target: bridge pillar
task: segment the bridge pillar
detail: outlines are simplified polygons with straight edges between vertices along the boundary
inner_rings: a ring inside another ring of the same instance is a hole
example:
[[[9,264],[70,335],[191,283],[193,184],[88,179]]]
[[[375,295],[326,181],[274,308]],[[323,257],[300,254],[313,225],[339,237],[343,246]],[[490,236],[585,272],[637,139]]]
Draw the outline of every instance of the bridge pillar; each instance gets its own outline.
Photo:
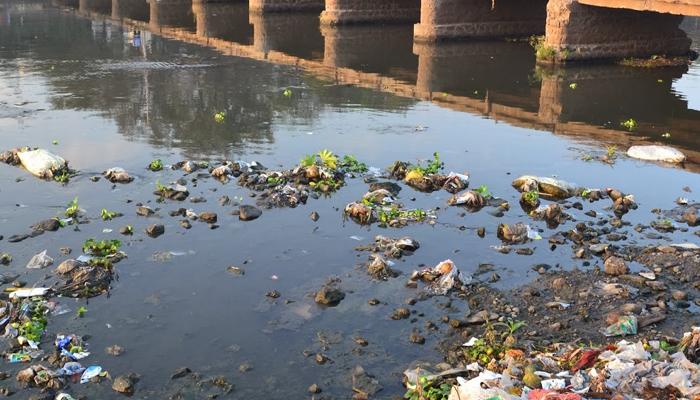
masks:
[[[324,65],[339,68],[352,68],[360,71],[405,76],[414,74],[410,73],[417,67],[417,59],[412,52],[413,43],[411,25],[375,26],[370,25],[354,26],[326,26],[321,26],[321,32],[324,38]],[[387,53],[387,49],[394,49],[390,57]],[[411,76],[411,81],[416,78]]]
[[[251,13],[281,12],[298,11],[321,11],[324,7],[324,0],[249,0],[249,8]]]
[[[325,0],[325,9],[321,15],[321,23],[329,25],[352,24],[383,23],[416,23],[420,18],[420,0]]]
[[[250,12],[249,17],[250,23],[253,27],[253,48],[265,55],[271,51],[278,51],[293,56],[309,59],[321,59],[323,50],[323,38],[319,30],[317,13],[280,13],[264,14]]]
[[[545,29],[547,0],[422,0],[420,22],[414,26],[414,36],[416,41],[433,41],[477,38],[482,39],[529,36],[543,33]]]
[[[146,0],[112,0],[112,18],[117,19],[127,18],[142,21],[147,21],[149,14],[149,6]]]
[[[547,9],[546,35],[541,53],[547,61],[561,62],[581,60],[604,59],[620,59],[630,57],[649,57],[653,55],[663,55],[674,56],[685,55],[689,53],[691,41],[679,27],[684,17],[675,15],[591,6],[579,4],[576,0],[550,0]]]

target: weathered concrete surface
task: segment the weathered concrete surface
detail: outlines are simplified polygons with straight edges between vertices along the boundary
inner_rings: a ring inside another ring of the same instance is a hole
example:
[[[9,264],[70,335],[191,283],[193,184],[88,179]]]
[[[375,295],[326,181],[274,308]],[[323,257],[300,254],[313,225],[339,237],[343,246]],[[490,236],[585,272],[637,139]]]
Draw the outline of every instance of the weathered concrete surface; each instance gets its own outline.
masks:
[[[414,36],[417,41],[433,41],[455,39],[518,37],[544,33],[547,0],[501,0],[493,2],[486,0],[422,0],[420,23],[415,25]]]
[[[250,13],[276,12],[297,11],[320,11],[324,9],[324,0],[249,0]]]
[[[198,36],[224,39],[244,44],[252,44],[253,28],[249,22],[248,2],[245,0],[240,0],[225,2],[219,2],[196,0],[192,4],[192,10],[196,19],[196,31]]]
[[[112,18],[118,19],[127,18],[146,21],[149,17],[149,4],[144,0],[112,0]]]
[[[550,0],[547,7],[547,16],[546,35],[544,45],[554,53],[554,61],[565,61],[603,59],[616,59],[632,57],[648,57],[654,55],[667,55],[671,56],[684,55],[689,52],[691,41],[679,27],[683,17],[669,14],[597,7],[580,4],[577,0]]]
[[[589,5],[612,8],[621,8],[642,11],[649,11],[689,16],[700,16],[700,0],[579,0],[579,3]]]
[[[327,25],[352,24],[381,23],[414,23],[420,20],[421,6],[421,0],[325,0],[325,9],[321,15],[321,23]]]

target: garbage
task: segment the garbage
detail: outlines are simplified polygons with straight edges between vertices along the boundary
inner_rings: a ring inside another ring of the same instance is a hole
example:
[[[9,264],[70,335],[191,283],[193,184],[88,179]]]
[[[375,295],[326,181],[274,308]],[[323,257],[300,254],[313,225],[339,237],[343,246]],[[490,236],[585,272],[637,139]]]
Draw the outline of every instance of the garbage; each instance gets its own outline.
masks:
[[[86,344],[76,335],[57,335],[54,343],[62,356],[65,356],[75,361],[82,359],[90,355],[90,352],[86,351]]]
[[[458,285],[470,283],[471,279],[464,280],[459,270],[451,260],[446,260],[441,262],[433,268],[429,268],[418,271],[414,271],[411,277],[412,281],[421,280],[429,283],[425,289],[428,294],[435,295],[445,295],[450,290]]]
[[[131,182],[134,178],[129,175],[127,171],[122,168],[118,167],[114,167],[102,172],[106,179],[113,183],[123,183],[123,184]]]
[[[391,268],[392,262],[386,260],[380,255],[375,254],[371,256],[367,265],[367,271],[369,275],[375,279],[382,280],[386,280],[390,278],[395,277],[399,275],[399,273]]]
[[[50,290],[50,288],[26,288],[24,289],[18,289],[10,293],[9,296],[10,299],[25,298],[34,297],[38,297],[46,295]]]
[[[479,373],[477,377],[467,380],[461,377],[457,377],[457,385],[452,387],[448,400],[459,400],[463,399],[476,400],[514,400],[519,398],[499,388],[503,375],[487,370]]]
[[[525,175],[517,178],[512,182],[512,186],[521,192],[537,192],[541,197],[557,199],[563,199],[575,196],[582,192],[583,189],[571,183],[554,178]]]
[[[528,242],[530,240],[541,240],[542,238],[537,231],[533,230],[530,226],[522,223],[517,223],[512,225],[504,224],[499,224],[497,231],[497,237],[505,243],[514,244],[520,244]]]
[[[26,268],[33,269],[38,269],[47,267],[53,264],[54,259],[47,255],[47,250],[45,250],[33,256],[27,264]]]
[[[658,161],[670,163],[681,163],[686,160],[686,156],[679,150],[669,146],[653,145],[636,145],[630,147],[627,152],[627,155],[632,158],[649,161]]]
[[[464,206],[471,209],[477,210],[482,208],[486,204],[486,200],[480,193],[473,191],[468,191],[453,195],[448,200],[448,204],[452,206]]]
[[[80,384],[84,384],[88,382],[92,379],[99,376],[102,372],[102,367],[100,366],[88,366],[82,374],[80,380]]]
[[[17,156],[24,168],[35,176],[46,179],[51,179],[62,171],[66,171],[68,167],[67,162],[62,158],[43,149],[32,150],[18,151]]]
[[[620,336],[633,335],[637,333],[638,326],[636,316],[622,316],[615,322],[606,328],[605,333],[604,331],[605,336]]]
[[[451,193],[455,194],[467,188],[469,184],[469,177],[467,174],[463,174],[451,172],[447,176],[447,178],[443,185],[443,189]]]
[[[369,245],[355,247],[357,251],[369,251],[375,253],[382,253],[385,257],[396,258],[400,258],[405,255],[409,255],[416,251],[421,246],[418,242],[409,237],[404,237],[395,239],[381,235],[377,235],[374,240],[374,243]]]
[[[156,183],[156,191],[153,191],[155,195],[165,198],[178,201],[183,201],[189,196],[189,192],[185,186],[176,183],[166,186]]]

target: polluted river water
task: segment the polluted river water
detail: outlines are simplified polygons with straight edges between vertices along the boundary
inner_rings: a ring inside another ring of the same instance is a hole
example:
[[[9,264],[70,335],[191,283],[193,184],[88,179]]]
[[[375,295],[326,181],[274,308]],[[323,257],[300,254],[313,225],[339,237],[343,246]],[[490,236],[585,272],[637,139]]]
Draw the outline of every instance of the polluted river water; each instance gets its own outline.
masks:
[[[86,239],[119,240],[127,257],[115,264],[109,292],[87,299],[52,297],[62,311],[49,313],[40,345],[45,354],[29,362],[34,365],[50,354],[56,334],[78,334],[89,344],[90,355],[80,363],[100,366],[112,376],[139,374],[134,398],[293,398],[309,398],[312,383],[323,390],[316,398],[352,398],[354,369],[359,365],[383,387],[373,398],[399,398],[404,394],[403,371],[416,361],[443,362],[443,342],[458,333],[443,319],[466,319],[480,308],[459,296],[424,296],[422,289],[406,284],[414,270],[451,258],[463,274],[491,289],[517,297],[521,288],[550,271],[594,274],[604,263],[599,255],[574,259],[571,246],[550,244],[548,238],[599,216],[613,217],[609,199],[594,203],[574,198],[561,203],[573,218],[554,228],[523,211],[511,182],[520,175],[554,176],[587,188],[614,188],[633,195],[638,208],[625,214],[615,242],[618,247],[699,242],[694,228],[655,230],[647,226],[654,221],[669,222],[652,210],[672,210],[679,196],[693,201],[700,186],[700,65],[652,69],[597,65],[577,66],[554,72],[538,68],[528,43],[507,42],[460,43],[429,47],[412,44],[410,27],[319,28],[317,18],[306,15],[250,18],[240,4],[192,4],[153,15],[158,2],[134,10],[86,9],[45,2],[1,2],[0,7],[0,151],[24,146],[41,147],[65,158],[77,173],[65,184],[37,179],[21,168],[0,163],[0,250],[13,256],[1,273],[34,288],[57,281],[52,269],[66,259],[77,258]],[[470,189],[485,185],[491,194],[511,204],[508,210],[488,208],[475,212],[448,206],[449,192],[422,193],[397,180],[402,189],[397,198],[406,207],[431,211],[427,220],[402,227],[361,225],[343,215],[344,206],[363,197],[371,174],[349,178],[336,193],[315,195],[295,208],[265,208],[255,221],[240,221],[238,204],[259,205],[260,193],[238,184],[235,177],[222,184],[205,168],[189,173],[169,167],[183,160],[206,161],[213,167],[225,160],[259,163],[272,170],[294,169],[303,157],[326,149],[355,158],[384,172],[396,159],[426,165],[437,151],[445,172],[468,174]],[[414,238],[421,244],[416,253],[394,261],[400,276],[376,281],[365,270],[368,254],[355,248],[372,243],[377,235]],[[624,155],[628,145],[660,142],[681,149],[689,159],[682,167],[632,160]],[[694,287],[679,286],[688,293],[689,307],[672,308],[657,332],[677,336],[700,322]],[[527,243],[532,252],[505,252],[497,235],[498,224],[527,223],[545,238]],[[28,233],[36,222],[60,216],[75,197],[81,210],[81,222],[11,244],[12,235]],[[120,397],[104,379],[102,383],[70,384],[60,390],[76,397],[107,399]],[[603,342],[604,314],[570,326],[586,339]],[[331,278],[346,297],[334,308],[316,304],[314,295]],[[185,201],[159,200],[154,190],[182,178],[190,193]],[[11,378],[0,383],[24,398],[39,394],[40,387],[20,388],[13,375],[30,364],[3,362]],[[215,226],[193,218],[188,230],[170,212],[181,208],[218,214]],[[95,178],[111,167],[123,167],[135,179],[126,185]],[[44,249],[56,261],[46,269],[26,269],[27,261]],[[696,19],[683,23],[698,48],[700,28]],[[154,239],[143,233],[150,224],[163,224],[165,233]],[[400,306],[410,309],[410,319],[394,320],[391,315]],[[538,323],[523,308],[517,316],[535,329]],[[153,159],[161,159],[165,169],[155,172],[146,169]],[[156,211],[148,217],[135,214],[139,203]],[[184,366],[194,372],[179,379],[170,378]],[[104,351],[115,344],[125,349],[118,357]],[[104,221],[102,209],[124,214]],[[133,235],[119,234],[126,225],[133,226]],[[241,21],[240,25],[223,23],[224,18]],[[642,267],[631,262],[633,274]],[[632,118],[635,127],[621,125]]]

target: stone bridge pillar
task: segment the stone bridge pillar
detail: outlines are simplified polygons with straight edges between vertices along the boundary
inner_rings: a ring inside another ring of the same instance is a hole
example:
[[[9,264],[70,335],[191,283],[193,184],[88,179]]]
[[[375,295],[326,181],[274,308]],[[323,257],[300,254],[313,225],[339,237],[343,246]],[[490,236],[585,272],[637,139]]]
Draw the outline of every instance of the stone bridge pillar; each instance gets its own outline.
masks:
[[[329,25],[350,24],[385,23],[416,23],[420,18],[420,11],[421,7],[420,0],[325,0],[325,9],[321,15],[321,23]]]
[[[321,11],[324,7],[324,0],[249,0],[250,13],[280,12],[299,11]]]
[[[93,12],[103,14],[111,14],[112,5],[111,4],[111,0],[79,0],[79,12]]]
[[[545,28],[547,0],[422,0],[420,23],[415,25],[414,36],[417,41],[431,41],[478,38],[482,39],[512,37],[520,37],[543,33]]]
[[[547,9],[546,37],[543,46],[543,52],[552,61],[561,62],[579,60],[604,59],[618,59],[630,57],[648,57],[654,55],[664,55],[675,56],[688,54],[691,41],[679,27],[684,17],[668,14],[598,7],[579,4],[576,0],[550,0]]]
[[[374,26],[370,25],[354,26],[331,26],[325,25],[321,27],[321,32],[324,38],[324,65],[339,68],[350,68],[362,71],[396,75],[409,75],[406,70],[415,70],[418,61],[412,52],[413,43],[411,25]],[[387,49],[393,49],[390,57],[387,53]]]
[[[147,21],[149,14],[149,6],[146,0],[112,0],[112,18],[117,19],[127,18],[142,21]]]
[[[192,12],[192,4],[191,0],[149,0],[150,5],[149,10],[149,24],[152,30],[157,30],[163,27],[192,27],[195,25],[194,16]]]
[[[252,44],[253,29],[249,22],[248,2],[245,0],[238,0],[225,2],[215,2],[200,0],[194,0],[192,4],[192,12],[194,13],[196,21],[196,32],[198,36],[205,37],[210,37],[228,40],[238,43],[245,44]]]

